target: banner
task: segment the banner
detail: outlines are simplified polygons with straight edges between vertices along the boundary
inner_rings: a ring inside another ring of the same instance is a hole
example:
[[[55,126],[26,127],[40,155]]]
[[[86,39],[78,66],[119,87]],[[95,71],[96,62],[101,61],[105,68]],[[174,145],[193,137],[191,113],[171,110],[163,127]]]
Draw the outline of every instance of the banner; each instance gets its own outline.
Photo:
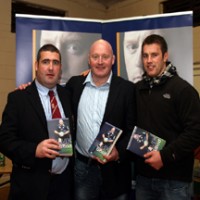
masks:
[[[192,84],[193,82],[193,62],[192,33],[192,12],[185,12],[147,16],[145,17],[141,17],[125,18],[113,20],[93,20],[73,18],[50,17],[44,16],[25,15],[17,14],[16,17],[16,86],[31,81],[34,77],[34,63],[36,58],[36,54],[41,45],[48,43],[52,43],[60,49],[62,57],[62,61],[63,71],[61,80],[61,84],[65,84],[71,76],[78,75],[89,67],[87,63],[89,47],[97,39],[102,38],[109,41],[113,47],[114,53],[117,57],[116,61],[113,67],[113,72],[131,81],[136,82],[141,79],[143,71],[140,54],[141,50],[141,43],[148,34],[156,33],[164,36],[168,44],[169,54],[169,59],[177,68],[178,74]]]

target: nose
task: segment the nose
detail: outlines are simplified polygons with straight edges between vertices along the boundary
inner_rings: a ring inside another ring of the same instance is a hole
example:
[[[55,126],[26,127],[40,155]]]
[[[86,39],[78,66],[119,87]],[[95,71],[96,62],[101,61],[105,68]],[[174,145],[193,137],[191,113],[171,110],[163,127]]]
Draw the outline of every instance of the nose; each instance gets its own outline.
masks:
[[[49,70],[53,70],[53,62],[49,62]]]
[[[149,55],[147,58],[147,62],[152,62],[152,57]]]
[[[103,63],[103,59],[102,56],[99,56],[98,60],[98,64],[102,64]]]

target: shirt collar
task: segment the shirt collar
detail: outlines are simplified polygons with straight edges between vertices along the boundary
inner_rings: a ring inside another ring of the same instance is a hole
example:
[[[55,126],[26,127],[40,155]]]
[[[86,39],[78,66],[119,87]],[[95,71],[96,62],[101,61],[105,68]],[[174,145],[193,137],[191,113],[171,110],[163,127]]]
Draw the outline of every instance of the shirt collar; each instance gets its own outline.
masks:
[[[57,94],[56,85],[54,88],[50,89],[44,86],[37,81],[37,79],[35,79],[35,83],[38,90],[40,94],[44,95],[48,95],[49,90],[53,90],[55,95]]]
[[[93,83],[92,75],[91,71],[90,71],[83,84],[90,83],[90,84],[95,86],[94,81]],[[113,75],[112,70],[111,72],[108,79],[105,84],[104,84],[101,86],[108,84],[106,85],[110,85],[112,76]]]

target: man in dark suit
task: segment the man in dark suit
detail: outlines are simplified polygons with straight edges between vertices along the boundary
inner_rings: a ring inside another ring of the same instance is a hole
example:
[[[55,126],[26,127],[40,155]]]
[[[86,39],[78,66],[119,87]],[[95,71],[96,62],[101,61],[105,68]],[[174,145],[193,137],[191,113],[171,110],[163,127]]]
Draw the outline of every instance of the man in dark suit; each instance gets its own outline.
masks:
[[[50,100],[48,93],[50,89],[54,92],[61,118],[69,118],[69,122],[71,133],[73,129],[71,107],[66,89],[57,84],[60,78],[61,72],[61,56],[59,50],[54,46],[48,43],[39,49],[35,65],[36,75],[36,79],[24,90],[17,90],[9,94],[7,104],[3,113],[2,119],[2,123],[0,127],[0,151],[12,160],[13,164],[13,168],[11,178],[10,200],[51,200],[55,199],[64,200],[71,200],[72,187],[73,183],[72,170],[72,159],[67,157],[61,158],[59,155],[58,150],[60,149],[58,141],[49,138],[48,134],[47,121],[52,119]]]
[[[126,147],[134,126],[135,118],[135,108],[134,87],[133,83],[116,76],[112,72],[112,65],[114,64],[115,58],[111,45],[106,40],[98,40],[92,44],[89,54],[89,63],[91,70],[87,76],[82,75],[80,76],[72,77],[66,85],[66,88],[71,92],[76,124],[76,146],[75,179],[75,200],[127,200],[131,185],[131,165],[127,158]],[[89,155],[88,150],[99,131],[101,126],[104,122],[108,122],[117,127],[123,130],[123,132],[110,155],[106,156],[105,155],[106,163],[97,158]]]

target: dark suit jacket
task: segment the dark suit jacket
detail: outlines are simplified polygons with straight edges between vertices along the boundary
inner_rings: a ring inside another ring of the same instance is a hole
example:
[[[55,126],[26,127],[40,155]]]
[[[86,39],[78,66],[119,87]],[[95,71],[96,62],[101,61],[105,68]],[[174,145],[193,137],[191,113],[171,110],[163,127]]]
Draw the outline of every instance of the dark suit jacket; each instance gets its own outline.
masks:
[[[131,184],[131,169],[130,162],[127,157],[126,147],[132,131],[135,124],[135,115],[136,117],[135,108],[135,89],[134,84],[119,77],[113,75],[111,82],[110,89],[107,102],[102,124],[105,122],[108,122],[122,129],[123,132],[118,141],[115,147],[118,149],[120,157],[120,162],[110,162],[106,164],[101,166],[103,181],[104,185],[103,186],[107,194],[107,196],[114,197],[126,192],[126,191],[130,190]],[[75,123],[77,120],[77,110],[80,98],[83,90],[85,86],[84,82],[86,77],[82,76],[77,76],[71,78],[66,85],[66,88],[70,91],[72,98],[73,109],[75,117]]]
[[[11,195],[16,197],[13,199],[28,200],[45,200],[48,191],[48,187],[51,176],[49,172],[51,168],[52,160],[47,158],[40,159],[35,157],[36,147],[41,141],[48,138],[47,124],[45,115],[35,83],[34,81],[29,87],[22,91],[18,90],[13,92],[8,95],[8,100],[2,118],[2,123],[0,127],[0,151],[12,160],[13,164],[13,170],[11,176]],[[57,88],[58,94],[66,117],[69,117],[71,129],[73,131],[72,116],[70,104],[66,89],[58,85]]]

